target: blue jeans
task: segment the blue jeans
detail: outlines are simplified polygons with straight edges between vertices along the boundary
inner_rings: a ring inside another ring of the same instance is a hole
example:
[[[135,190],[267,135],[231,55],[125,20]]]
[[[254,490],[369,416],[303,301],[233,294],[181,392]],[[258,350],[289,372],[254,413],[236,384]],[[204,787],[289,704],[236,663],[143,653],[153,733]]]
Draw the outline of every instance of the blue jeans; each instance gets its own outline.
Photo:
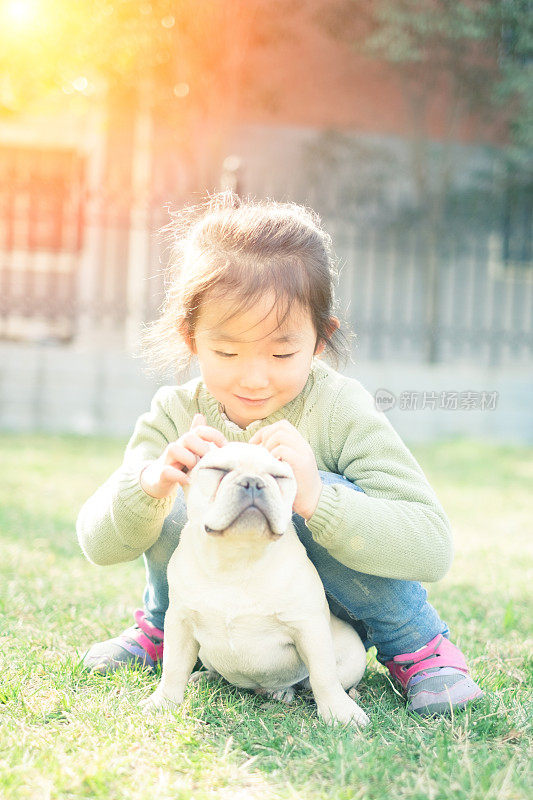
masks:
[[[354,571],[333,558],[324,547],[315,542],[302,517],[294,514],[293,520],[297,533],[322,580],[330,607],[333,613],[353,626],[360,636],[366,649],[376,646],[378,660],[383,664],[397,655],[412,652],[425,645],[438,634],[449,635],[448,628],[427,600],[427,592],[419,582],[380,577]],[[158,628],[163,629],[164,617],[168,604],[167,568],[169,560],[177,545],[181,531],[186,521],[186,512],[184,496],[180,488],[174,507],[165,520],[159,539],[144,554],[147,582],[144,594],[145,613],[148,620]],[[324,484],[342,483],[357,491],[363,491],[343,476],[321,471],[321,479]]]

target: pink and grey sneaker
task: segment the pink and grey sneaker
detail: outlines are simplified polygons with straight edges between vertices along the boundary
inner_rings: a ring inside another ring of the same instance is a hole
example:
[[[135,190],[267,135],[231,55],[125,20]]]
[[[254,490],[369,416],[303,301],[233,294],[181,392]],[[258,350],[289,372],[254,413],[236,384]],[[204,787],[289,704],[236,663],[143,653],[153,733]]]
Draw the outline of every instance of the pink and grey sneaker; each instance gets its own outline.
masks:
[[[406,692],[408,703],[407,710],[423,716],[432,716],[463,708],[468,702],[483,697],[484,693],[469,675],[465,659],[461,651],[445,637],[439,634],[426,645],[412,653],[398,655],[385,664],[393,677]]]
[[[127,665],[153,670],[163,657],[163,631],[158,629],[146,620],[143,609],[136,609],[134,616],[136,624],[115,638],[94,644],[83,657],[82,664],[88,670],[102,674],[107,674]]]

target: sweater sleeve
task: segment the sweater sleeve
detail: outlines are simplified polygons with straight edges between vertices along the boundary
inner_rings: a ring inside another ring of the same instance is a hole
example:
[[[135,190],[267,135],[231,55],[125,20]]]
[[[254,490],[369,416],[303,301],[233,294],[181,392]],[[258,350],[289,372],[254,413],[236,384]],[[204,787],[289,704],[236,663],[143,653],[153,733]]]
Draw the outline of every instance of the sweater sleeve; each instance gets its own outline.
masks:
[[[176,387],[162,387],[154,396],[150,411],[140,416],[125,452],[123,463],[111,476],[85,503],[79,513],[76,526],[79,543],[87,558],[95,564],[106,565],[135,559],[153,544],[159,536],[165,518],[172,508],[176,493],[166,498],[160,499],[153,498],[144,492],[139,483],[140,471],[145,464],[159,457],[169,442],[174,441],[187,429],[190,416],[176,398]],[[178,406],[171,415],[168,410],[172,395]],[[182,422],[178,429],[175,419]]]
[[[396,433],[383,413],[376,409],[371,395],[356,381],[352,379],[344,382],[333,404],[325,449],[329,453],[329,471],[342,474],[363,489],[364,495],[340,484],[323,486],[318,505],[307,525],[316,541],[327,549],[338,561],[359,572],[398,579],[435,582],[445,575],[452,562],[453,548],[450,524],[436,496],[415,459]]]

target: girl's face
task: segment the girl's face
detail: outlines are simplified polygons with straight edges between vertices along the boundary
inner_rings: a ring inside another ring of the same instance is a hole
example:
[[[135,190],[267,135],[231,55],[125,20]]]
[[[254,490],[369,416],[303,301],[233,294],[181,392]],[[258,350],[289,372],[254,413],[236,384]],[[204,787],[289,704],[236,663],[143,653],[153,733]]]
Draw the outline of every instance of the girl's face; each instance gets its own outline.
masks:
[[[296,306],[291,310],[281,327],[277,327],[273,295],[268,295],[247,311],[237,314],[220,324],[231,312],[235,304],[225,300],[203,304],[198,317],[194,339],[189,346],[198,357],[204,382],[208,390],[223,406],[227,417],[242,428],[259,419],[264,419],[295,398],[304,387],[309,374],[313,356],[323,352],[326,343],[320,342],[315,350],[316,334],[309,310]]]

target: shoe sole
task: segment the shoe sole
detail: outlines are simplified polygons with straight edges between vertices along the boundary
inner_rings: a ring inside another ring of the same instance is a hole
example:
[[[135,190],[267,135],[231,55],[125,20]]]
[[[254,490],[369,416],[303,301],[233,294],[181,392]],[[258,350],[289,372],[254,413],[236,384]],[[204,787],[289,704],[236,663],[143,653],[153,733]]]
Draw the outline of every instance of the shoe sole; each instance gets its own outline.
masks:
[[[408,706],[407,710],[411,713],[417,714],[420,716],[429,716],[449,714],[456,711],[464,709],[468,703],[475,701],[484,697],[484,693],[481,690],[466,698],[451,705],[450,701],[445,701],[429,703],[424,704],[417,708],[415,708]]]

